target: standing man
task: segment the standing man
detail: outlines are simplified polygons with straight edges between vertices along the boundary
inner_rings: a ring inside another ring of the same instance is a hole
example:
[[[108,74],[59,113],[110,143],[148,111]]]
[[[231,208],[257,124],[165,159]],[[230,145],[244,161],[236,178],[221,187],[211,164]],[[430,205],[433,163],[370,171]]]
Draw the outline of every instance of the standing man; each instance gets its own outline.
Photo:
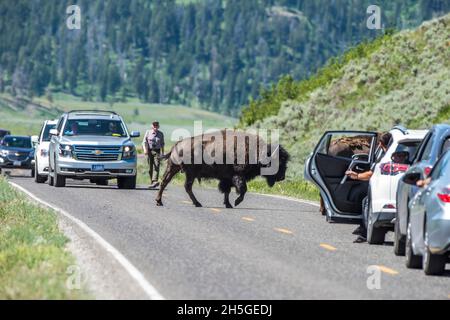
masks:
[[[159,185],[160,158],[160,157],[164,152],[164,146],[165,144],[164,139],[164,135],[159,129],[159,122],[155,120],[152,124],[152,130],[147,130],[144,137],[143,144],[144,153],[147,157],[149,166],[149,174],[151,182],[150,189],[157,188]]]

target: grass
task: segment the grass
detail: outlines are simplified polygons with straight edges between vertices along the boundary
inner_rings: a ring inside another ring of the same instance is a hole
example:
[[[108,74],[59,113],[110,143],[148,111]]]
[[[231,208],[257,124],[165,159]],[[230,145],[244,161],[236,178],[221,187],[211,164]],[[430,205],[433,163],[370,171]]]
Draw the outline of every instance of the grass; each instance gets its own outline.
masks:
[[[54,212],[43,209],[29,202],[26,198],[10,187],[5,179],[0,176],[0,299],[80,299],[88,297],[84,290],[68,290],[65,284],[68,276],[67,272],[68,267],[75,264],[75,259],[65,248],[68,239],[58,230],[57,218]]]

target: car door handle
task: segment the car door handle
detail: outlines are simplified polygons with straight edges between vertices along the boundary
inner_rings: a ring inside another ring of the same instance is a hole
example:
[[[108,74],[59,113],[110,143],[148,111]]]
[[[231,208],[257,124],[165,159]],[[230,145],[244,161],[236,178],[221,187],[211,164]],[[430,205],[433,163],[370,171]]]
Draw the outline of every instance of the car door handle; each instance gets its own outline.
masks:
[[[314,176],[317,172],[316,169],[311,169],[311,172]]]

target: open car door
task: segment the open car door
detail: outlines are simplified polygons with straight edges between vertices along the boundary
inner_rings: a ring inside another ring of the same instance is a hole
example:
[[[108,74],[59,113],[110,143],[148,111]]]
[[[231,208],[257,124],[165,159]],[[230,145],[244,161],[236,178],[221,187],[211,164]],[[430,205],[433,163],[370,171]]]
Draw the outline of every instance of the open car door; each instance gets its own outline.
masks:
[[[362,217],[362,201],[367,195],[369,182],[359,181],[352,180],[345,175],[346,170],[352,170],[358,173],[369,171],[377,152],[377,132],[349,131],[328,131],[322,137],[316,147],[312,155],[306,164],[305,171],[306,177],[314,183],[320,190],[327,212],[328,218],[348,218],[353,219]]]

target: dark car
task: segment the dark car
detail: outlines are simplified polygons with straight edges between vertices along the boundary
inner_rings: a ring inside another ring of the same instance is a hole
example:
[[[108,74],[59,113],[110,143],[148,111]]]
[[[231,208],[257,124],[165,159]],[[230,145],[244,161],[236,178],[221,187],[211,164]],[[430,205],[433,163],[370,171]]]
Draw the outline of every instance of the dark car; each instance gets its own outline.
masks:
[[[450,125],[442,124],[433,127],[425,137],[414,157],[411,166],[405,175],[414,174],[420,174],[420,179],[424,179],[429,175],[440,156],[447,150],[450,149]],[[401,178],[397,190],[397,209],[394,227],[395,231],[394,244],[394,251],[396,255],[401,256],[405,255],[407,227],[409,220],[409,213],[408,204],[414,197],[419,190],[417,186],[405,183]]]
[[[1,140],[0,145],[0,171],[5,168],[12,169],[30,169],[32,178],[34,175],[34,149],[31,137],[27,136],[13,136],[7,135]]]
[[[0,140],[7,135],[9,135],[12,133],[8,130],[2,129],[0,129]]]

